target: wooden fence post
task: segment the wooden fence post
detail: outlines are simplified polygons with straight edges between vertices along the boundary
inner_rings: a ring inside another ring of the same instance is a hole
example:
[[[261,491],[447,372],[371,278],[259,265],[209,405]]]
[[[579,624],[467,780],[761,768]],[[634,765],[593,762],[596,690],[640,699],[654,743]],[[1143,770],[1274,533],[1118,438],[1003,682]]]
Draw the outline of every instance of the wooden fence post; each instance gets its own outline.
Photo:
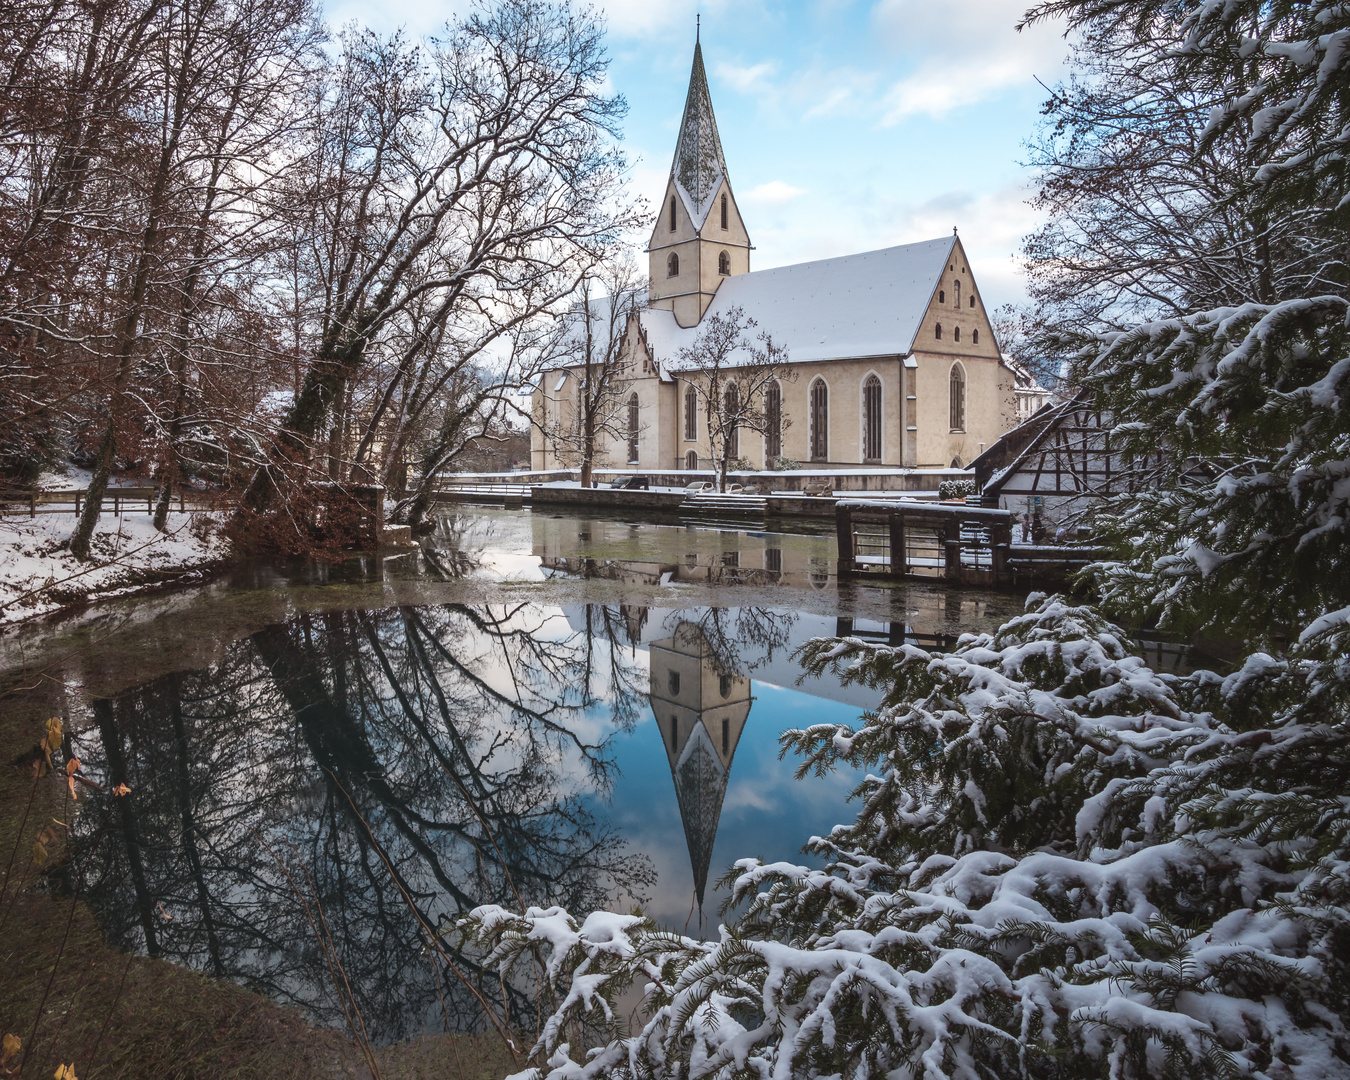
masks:
[[[1012,527],[1011,521],[995,524],[991,529],[992,567],[995,586],[1010,584],[1008,561],[1011,544]]]
[[[836,523],[838,552],[837,575],[840,579],[853,576],[856,570],[855,549],[851,510],[841,504],[836,504]]]
[[[890,572],[892,576],[899,577],[908,574],[907,555],[905,545],[905,535],[904,516],[902,511],[892,511],[888,516],[890,553]]]
[[[959,521],[951,520],[945,525],[944,534],[944,578],[950,583],[960,583],[962,575],[961,556],[960,525]]]

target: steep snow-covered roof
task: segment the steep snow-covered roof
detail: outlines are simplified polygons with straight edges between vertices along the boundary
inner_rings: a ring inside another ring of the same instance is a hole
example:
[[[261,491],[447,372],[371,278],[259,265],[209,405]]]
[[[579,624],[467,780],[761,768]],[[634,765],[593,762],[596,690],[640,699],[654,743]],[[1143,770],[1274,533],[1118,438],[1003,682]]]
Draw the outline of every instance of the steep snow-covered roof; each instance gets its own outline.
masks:
[[[696,43],[688,93],[673,161],[671,174],[696,231],[701,228],[711,207],[717,189],[726,174],[725,160],[713,111],[700,45]]]
[[[922,319],[956,242],[952,236],[873,251],[752,272],[723,279],[704,319],[738,306],[759,323],[752,335],[765,331],[787,348],[790,362],[905,354],[912,350]],[[663,309],[646,309],[640,315],[655,359],[673,370],[680,370],[679,349],[693,345],[699,327],[681,328],[671,312]]]

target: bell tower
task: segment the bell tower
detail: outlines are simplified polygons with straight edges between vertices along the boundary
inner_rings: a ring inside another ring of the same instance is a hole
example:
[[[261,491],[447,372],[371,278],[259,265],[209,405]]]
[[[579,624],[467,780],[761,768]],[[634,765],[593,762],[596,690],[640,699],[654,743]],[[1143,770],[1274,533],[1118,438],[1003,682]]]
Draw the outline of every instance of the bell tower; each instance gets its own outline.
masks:
[[[698,324],[724,278],[749,271],[750,240],[732,192],[709,92],[700,43],[696,40],[689,88],[669,179],[649,241],[649,302],[652,307],[672,310],[679,325],[686,327]]]

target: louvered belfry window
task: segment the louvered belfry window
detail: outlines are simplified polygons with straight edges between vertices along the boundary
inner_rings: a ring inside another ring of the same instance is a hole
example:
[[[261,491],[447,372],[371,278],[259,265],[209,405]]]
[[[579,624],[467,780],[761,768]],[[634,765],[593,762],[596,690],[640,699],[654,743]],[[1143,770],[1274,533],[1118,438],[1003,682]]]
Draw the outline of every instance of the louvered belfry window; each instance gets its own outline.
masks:
[[[638,462],[639,438],[639,401],[637,393],[633,393],[628,400],[628,458],[630,465]]]
[[[685,410],[684,417],[684,438],[689,441],[697,440],[697,392],[693,386],[688,386],[685,392],[684,399]]]

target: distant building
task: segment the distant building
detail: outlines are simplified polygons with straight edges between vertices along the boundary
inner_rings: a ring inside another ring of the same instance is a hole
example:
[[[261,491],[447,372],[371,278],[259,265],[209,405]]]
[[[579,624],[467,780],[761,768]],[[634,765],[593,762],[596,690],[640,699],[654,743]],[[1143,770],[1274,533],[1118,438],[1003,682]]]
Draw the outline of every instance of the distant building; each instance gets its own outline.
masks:
[[[1014,381],[1015,415],[1016,423],[1021,424],[1036,414],[1051,398],[1051,392],[1040,385],[1034,373],[1024,365],[1004,352],[1002,359],[1013,375]]]
[[[630,317],[625,341],[628,431],[605,446],[597,464],[659,470],[709,468],[712,454],[694,375],[680,360],[680,350],[692,346],[706,317],[739,307],[787,349],[795,379],[779,381],[765,410],[781,418],[766,434],[745,432],[735,454],[757,468],[772,467],[780,457],[818,466],[964,466],[1015,422],[1014,373],[1000,354],[983,300],[957,235],[853,255],[751,272],[751,241],[732,189],[709,95],[700,47],[696,43],[690,84],[668,185],[650,235],[648,302]],[[575,454],[545,434],[575,424],[583,369],[573,366],[547,373],[534,392],[533,468],[573,467]]]

